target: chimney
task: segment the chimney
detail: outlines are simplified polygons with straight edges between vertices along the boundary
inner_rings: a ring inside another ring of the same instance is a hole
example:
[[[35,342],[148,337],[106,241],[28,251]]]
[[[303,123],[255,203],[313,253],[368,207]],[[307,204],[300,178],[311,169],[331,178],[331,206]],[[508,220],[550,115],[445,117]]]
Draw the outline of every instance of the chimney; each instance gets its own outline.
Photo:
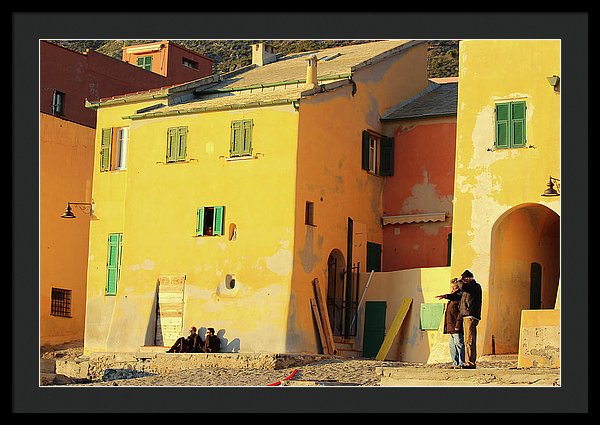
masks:
[[[252,64],[255,65],[262,66],[275,61],[276,59],[276,54],[273,47],[267,44],[261,42],[261,43],[254,44],[251,46],[252,50]]]
[[[313,54],[312,56],[307,59],[306,83],[305,84],[307,88],[312,89],[316,88],[318,86],[317,77],[317,56]]]

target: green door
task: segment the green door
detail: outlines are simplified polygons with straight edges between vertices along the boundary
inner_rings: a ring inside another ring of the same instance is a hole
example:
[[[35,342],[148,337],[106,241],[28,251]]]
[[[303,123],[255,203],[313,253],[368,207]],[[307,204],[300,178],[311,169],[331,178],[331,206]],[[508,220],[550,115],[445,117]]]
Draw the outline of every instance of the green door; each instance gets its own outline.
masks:
[[[381,254],[382,250],[380,244],[369,242],[367,242],[367,272],[375,271],[376,272],[381,272]]]
[[[367,301],[365,305],[365,321],[364,328],[363,351],[363,357],[371,358],[375,358],[384,340],[385,336],[386,310],[386,301]]]

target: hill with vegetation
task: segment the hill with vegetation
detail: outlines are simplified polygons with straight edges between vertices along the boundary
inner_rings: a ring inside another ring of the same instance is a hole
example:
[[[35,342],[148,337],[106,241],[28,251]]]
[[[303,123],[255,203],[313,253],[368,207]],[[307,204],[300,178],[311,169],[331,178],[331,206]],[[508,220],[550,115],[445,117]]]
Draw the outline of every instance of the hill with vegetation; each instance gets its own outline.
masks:
[[[251,54],[250,45],[263,40],[187,40],[171,40],[174,42],[213,60],[215,74],[230,71],[251,64]],[[458,77],[458,40],[430,40],[428,50],[428,78]],[[48,40],[54,43],[78,52],[83,52],[89,49],[120,60],[122,56],[122,48],[130,45],[151,42],[157,40]],[[370,40],[264,40],[273,46],[276,52],[286,54],[325,48],[364,43]]]

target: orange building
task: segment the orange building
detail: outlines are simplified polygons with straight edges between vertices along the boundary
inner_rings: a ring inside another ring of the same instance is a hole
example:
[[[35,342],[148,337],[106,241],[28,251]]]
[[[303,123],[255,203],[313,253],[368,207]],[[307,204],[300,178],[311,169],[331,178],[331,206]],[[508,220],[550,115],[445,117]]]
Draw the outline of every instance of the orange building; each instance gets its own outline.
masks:
[[[456,111],[458,91],[457,78],[433,80],[421,93],[387,111],[381,118],[386,134],[393,134],[395,141],[394,161],[395,167],[393,175],[387,178],[383,193],[383,243],[381,269],[376,271],[391,271],[418,268],[449,266],[450,262],[452,222],[452,210],[456,137]]]
[[[39,277],[40,299],[39,318],[40,345],[55,345],[83,340],[84,334],[89,233],[92,182],[94,159],[94,142],[96,122],[96,112],[85,107],[85,101],[184,82],[209,75],[212,68],[212,61],[171,43],[161,44],[163,56],[174,58],[184,56],[204,65],[190,72],[188,67],[169,63],[158,74],[93,51],[78,53],[46,41],[40,41],[40,140],[39,151],[40,191],[39,198],[40,250]],[[69,201],[76,220],[60,219]]]

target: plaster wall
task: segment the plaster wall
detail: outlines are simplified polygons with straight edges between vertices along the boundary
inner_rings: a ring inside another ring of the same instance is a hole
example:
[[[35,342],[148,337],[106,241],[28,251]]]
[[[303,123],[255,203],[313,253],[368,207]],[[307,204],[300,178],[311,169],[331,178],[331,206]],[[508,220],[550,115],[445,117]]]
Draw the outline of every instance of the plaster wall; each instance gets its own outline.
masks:
[[[83,340],[84,330],[88,240],[90,217],[73,206],[73,211],[78,218],[67,220],[60,217],[64,212],[68,202],[91,202],[91,187],[92,163],[94,155],[94,129],[46,114],[40,113],[40,160],[39,164],[40,180],[40,212],[39,216],[40,234],[39,258],[40,276],[40,320],[39,325],[40,345],[51,345]],[[51,292],[53,287],[71,290],[71,317],[51,316]]]
[[[494,307],[513,308],[512,314],[520,314],[519,306],[511,306],[490,291],[494,274],[491,263],[496,259],[492,250],[493,227],[502,215],[515,206],[532,203],[542,205],[560,216],[560,197],[552,198],[540,197],[550,176],[560,178],[560,94],[547,81],[547,76],[560,75],[560,40],[463,40],[459,46],[459,82],[456,159],[453,216],[452,275],[456,276],[466,269],[471,270],[483,289],[483,309],[478,331],[478,353],[491,355],[493,338],[488,328],[495,317],[490,317]],[[526,101],[526,146],[522,148],[495,149],[495,103],[514,100]],[[518,231],[511,236],[518,239]],[[518,348],[512,343],[513,353]],[[512,259],[519,259],[517,254]]]
[[[157,280],[159,276],[185,275],[183,326],[214,327],[222,341],[224,351],[255,352],[285,352],[293,252],[294,201],[297,113],[292,106],[282,106],[197,114],[132,121],[130,125],[128,171],[100,173],[96,167],[94,195],[97,199],[99,220],[92,225],[88,293],[88,318],[85,351],[134,351],[144,344],[152,345]],[[121,275],[116,296],[105,296],[107,235],[111,231],[124,233]],[[253,158],[241,160],[228,160],[231,120],[254,119]],[[197,208],[202,206],[225,206],[225,223],[223,236],[195,236]],[[165,164],[167,127],[188,126],[187,162]],[[100,110],[98,128],[122,125],[122,117],[149,104],[139,104],[132,107],[108,107]],[[227,275],[235,275],[236,285],[231,291],[224,286]],[[233,222],[237,227],[236,239],[232,239],[228,229]]]

